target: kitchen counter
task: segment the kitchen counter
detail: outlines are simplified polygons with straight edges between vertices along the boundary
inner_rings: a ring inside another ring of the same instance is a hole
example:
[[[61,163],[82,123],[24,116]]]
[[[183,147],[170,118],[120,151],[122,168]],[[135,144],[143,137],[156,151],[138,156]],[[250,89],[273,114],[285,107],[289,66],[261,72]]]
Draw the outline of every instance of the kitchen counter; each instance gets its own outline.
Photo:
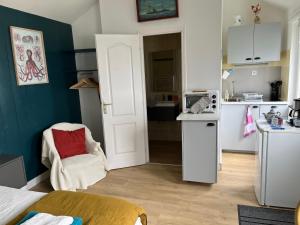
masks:
[[[264,132],[275,133],[295,133],[300,134],[300,128],[293,127],[289,125],[285,120],[284,123],[282,127],[286,129],[282,130],[273,130],[270,125],[271,124],[268,124],[266,120],[257,120],[256,122],[258,129],[259,129]]]
[[[239,102],[230,102],[222,101],[221,105],[288,105],[289,103],[285,101],[270,101],[254,102],[256,101],[252,102],[241,101]]]
[[[216,113],[203,113],[199,114],[185,113],[181,113],[177,118],[177,120],[182,121],[218,121],[220,119],[220,115]]]

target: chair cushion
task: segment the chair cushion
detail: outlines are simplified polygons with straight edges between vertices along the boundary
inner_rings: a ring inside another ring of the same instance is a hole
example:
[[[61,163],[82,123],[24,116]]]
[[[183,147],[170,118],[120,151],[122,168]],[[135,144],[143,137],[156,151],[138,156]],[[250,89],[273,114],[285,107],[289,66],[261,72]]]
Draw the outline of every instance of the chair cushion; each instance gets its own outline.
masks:
[[[69,157],[70,157],[83,154],[87,154],[87,152],[85,144],[85,128],[82,128],[77,130],[71,131],[66,131],[54,129],[52,129],[53,138],[55,143],[56,148],[62,160],[63,159]]]
[[[71,157],[65,158],[67,159],[62,160],[62,162],[64,169],[68,169],[70,170],[80,168],[88,167],[95,164],[99,164],[102,162],[100,161],[98,156],[91,154],[86,154],[82,155],[79,155]]]

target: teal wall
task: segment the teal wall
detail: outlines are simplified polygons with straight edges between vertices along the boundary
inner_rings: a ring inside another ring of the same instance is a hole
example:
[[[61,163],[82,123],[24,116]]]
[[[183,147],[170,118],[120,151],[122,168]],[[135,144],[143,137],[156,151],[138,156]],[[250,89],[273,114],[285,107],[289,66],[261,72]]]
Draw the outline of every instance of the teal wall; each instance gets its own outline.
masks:
[[[61,122],[81,122],[79,98],[77,91],[67,89],[77,81],[74,54],[70,53],[74,50],[73,44],[72,29],[70,25],[0,6],[0,154],[15,154],[24,156],[27,178],[29,180],[37,176],[46,170],[40,162],[42,134],[43,130],[56,123]],[[9,28],[11,26],[15,26],[43,31],[45,48],[49,77],[49,84],[34,85],[28,86],[17,86],[12,53]]]

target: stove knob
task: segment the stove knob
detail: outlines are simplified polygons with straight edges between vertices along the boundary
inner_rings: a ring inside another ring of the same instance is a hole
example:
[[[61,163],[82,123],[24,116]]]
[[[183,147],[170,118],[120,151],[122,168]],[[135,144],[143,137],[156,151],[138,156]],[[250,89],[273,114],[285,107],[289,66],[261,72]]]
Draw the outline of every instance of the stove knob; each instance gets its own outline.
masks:
[[[216,95],[212,95],[212,98],[215,99],[216,99]]]
[[[216,109],[216,105],[212,105],[212,108],[215,109]]]
[[[215,104],[216,104],[216,100],[213,100],[212,103]]]

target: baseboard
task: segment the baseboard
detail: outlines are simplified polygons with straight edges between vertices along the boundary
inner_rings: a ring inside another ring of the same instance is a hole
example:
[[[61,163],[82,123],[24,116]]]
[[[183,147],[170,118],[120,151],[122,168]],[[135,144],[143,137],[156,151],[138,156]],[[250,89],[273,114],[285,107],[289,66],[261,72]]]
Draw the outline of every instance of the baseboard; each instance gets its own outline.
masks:
[[[21,188],[21,189],[25,190],[29,190],[35,186],[48,178],[49,178],[50,174],[50,173],[51,172],[47,171],[38,176],[27,182],[27,185]]]

